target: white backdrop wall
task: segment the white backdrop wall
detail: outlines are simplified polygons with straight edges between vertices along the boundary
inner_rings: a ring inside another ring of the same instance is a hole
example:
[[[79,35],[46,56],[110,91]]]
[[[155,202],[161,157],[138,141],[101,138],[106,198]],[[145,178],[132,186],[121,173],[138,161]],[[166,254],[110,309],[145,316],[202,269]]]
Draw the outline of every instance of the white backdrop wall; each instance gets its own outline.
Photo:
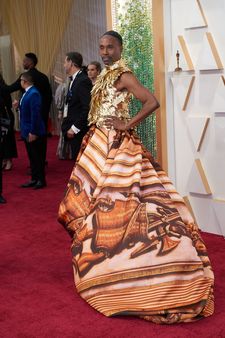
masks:
[[[172,179],[177,189],[187,200],[199,226],[204,231],[219,234],[225,236],[225,106],[225,31],[224,27],[225,7],[225,0],[164,0],[165,63],[166,83],[168,150],[169,175]],[[179,65],[183,71],[174,71],[178,67],[176,54],[179,50]]]

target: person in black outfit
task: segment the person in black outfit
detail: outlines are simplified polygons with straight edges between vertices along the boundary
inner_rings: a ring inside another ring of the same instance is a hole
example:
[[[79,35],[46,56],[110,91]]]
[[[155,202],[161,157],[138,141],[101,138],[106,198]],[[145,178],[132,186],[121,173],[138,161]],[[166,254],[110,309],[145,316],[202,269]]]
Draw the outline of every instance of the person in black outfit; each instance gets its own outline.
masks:
[[[30,73],[32,77],[34,84],[35,87],[37,88],[41,95],[42,100],[41,115],[45,125],[46,131],[48,127],[49,112],[52,100],[52,90],[47,76],[43,73],[36,69],[36,66],[38,62],[37,56],[33,53],[26,53],[24,58],[23,60],[23,64],[24,70],[29,70]],[[21,86],[20,77],[12,84],[7,86],[7,90],[11,93],[20,90],[24,93],[24,89]],[[46,159],[47,145],[47,136],[46,134],[45,143],[45,157]]]
[[[0,204],[6,203],[6,201],[4,197],[2,195],[2,166],[4,155],[6,135],[6,130],[3,126],[1,122],[1,118],[5,118],[7,113],[5,106],[5,103],[2,95],[1,94],[1,87],[0,89]]]
[[[0,204],[6,203],[6,201],[4,197],[2,195],[2,167],[3,159],[4,143],[4,136],[2,131],[1,120],[0,121]],[[0,113],[0,118],[1,116],[1,112]],[[0,105],[1,107],[1,103],[0,102]],[[1,101],[1,97],[0,100]],[[1,111],[1,108],[0,109]]]
[[[9,93],[5,88],[6,84],[0,72],[0,95],[4,103],[5,109],[4,108],[4,113],[5,117],[10,119],[10,127],[4,140],[4,146],[3,161],[2,168],[4,168],[4,170],[11,170],[12,166],[12,158],[16,158],[17,156],[17,151],[15,135],[14,126],[15,118],[11,108],[12,108],[12,101],[11,96]]]
[[[92,84],[85,71],[82,65],[83,61],[83,58],[81,54],[77,52],[70,52],[66,54],[64,65],[67,74],[71,80],[68,90],[65,103],[64,108],[62,127],[62,133],[65,138],[70,142],[72,151],[72,159],[76,160],[77,156],[79,152],[81,143],[84,136],[88,130],[88,124],[87,119],[90,106]]]

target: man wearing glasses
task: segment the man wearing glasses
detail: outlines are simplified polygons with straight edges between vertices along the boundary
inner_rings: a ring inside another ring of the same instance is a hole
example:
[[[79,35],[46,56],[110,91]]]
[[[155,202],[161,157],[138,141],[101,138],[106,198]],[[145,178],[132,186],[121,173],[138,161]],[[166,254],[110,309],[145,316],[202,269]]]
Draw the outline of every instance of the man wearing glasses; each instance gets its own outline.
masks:
[[[32,75],[30,71],[29,71],[22,74],[20,78],[21,86],[25,91],[20,101],[19,107],[20,113],[20,122],[21,136],[25,143],[26,148],[28,156],[30,161],[31,171],[31,180],[21,185],[21,187],[26,188],[40,189],[46,186],[45,175],[45,142],[46,130],[45,125],[43,119],[41,115],[41,106],[42,102],[40,93],[37,89],[33,84],[33,80]]]

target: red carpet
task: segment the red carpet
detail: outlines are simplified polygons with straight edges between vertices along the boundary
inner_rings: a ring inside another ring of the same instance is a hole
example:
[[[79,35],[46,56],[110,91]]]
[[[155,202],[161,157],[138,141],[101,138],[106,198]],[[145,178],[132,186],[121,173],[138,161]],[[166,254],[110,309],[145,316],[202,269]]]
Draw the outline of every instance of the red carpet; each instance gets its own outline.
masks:
[[[0,206],[0,249],[1,253],[0,272],[0,338],[73,338],[94,337],[99,338],[112,337],[123,338],[127,337],[172,338],[195,338],[200,337],[225,338],[225,241],[223,237],[209,234],[203,234],[215,272],[216,281],[215,292],[215,314],[211,317],[194,323],[169,326],[160,326],[140,319],[128,317],[107,318],[95,311],[77,295],[74,288],[70,251],[70,238],[61,226],[56,222],[58,206],[71,171],[73,165],[71,161],[58,160],[55,154],[57,143],[57,138],[53,137],[49,139],[48,155],[47,188],[35,191],[31,189],[23,189],[18,186],[30,178],[26,174],[28,164],[23,142],[18,141],[19,158],[15,160],[12,171],[3,173],[4,195],[8,203]]]

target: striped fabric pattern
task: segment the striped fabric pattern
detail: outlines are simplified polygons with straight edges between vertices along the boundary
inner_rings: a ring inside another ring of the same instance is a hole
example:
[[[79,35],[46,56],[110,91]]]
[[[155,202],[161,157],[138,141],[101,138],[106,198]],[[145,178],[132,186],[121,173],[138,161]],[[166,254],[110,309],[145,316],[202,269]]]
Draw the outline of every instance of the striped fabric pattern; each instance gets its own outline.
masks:
[[[169,323],[186,322],[209,316],[213,313],[213,286],[214,278],[206,248],[192,217],[187,208],[182,197],[178,193],[168,177],[143,146],[134,131],[118,132],[93,126],[85,138],[79,156],[70,178],[65,196],[60,205],[59,212],[59,220],[72,236],[72,250],[75,284],[78,292],[92,307],[107,316],[122,315],[120,314],[133,315],[158,323]]]

